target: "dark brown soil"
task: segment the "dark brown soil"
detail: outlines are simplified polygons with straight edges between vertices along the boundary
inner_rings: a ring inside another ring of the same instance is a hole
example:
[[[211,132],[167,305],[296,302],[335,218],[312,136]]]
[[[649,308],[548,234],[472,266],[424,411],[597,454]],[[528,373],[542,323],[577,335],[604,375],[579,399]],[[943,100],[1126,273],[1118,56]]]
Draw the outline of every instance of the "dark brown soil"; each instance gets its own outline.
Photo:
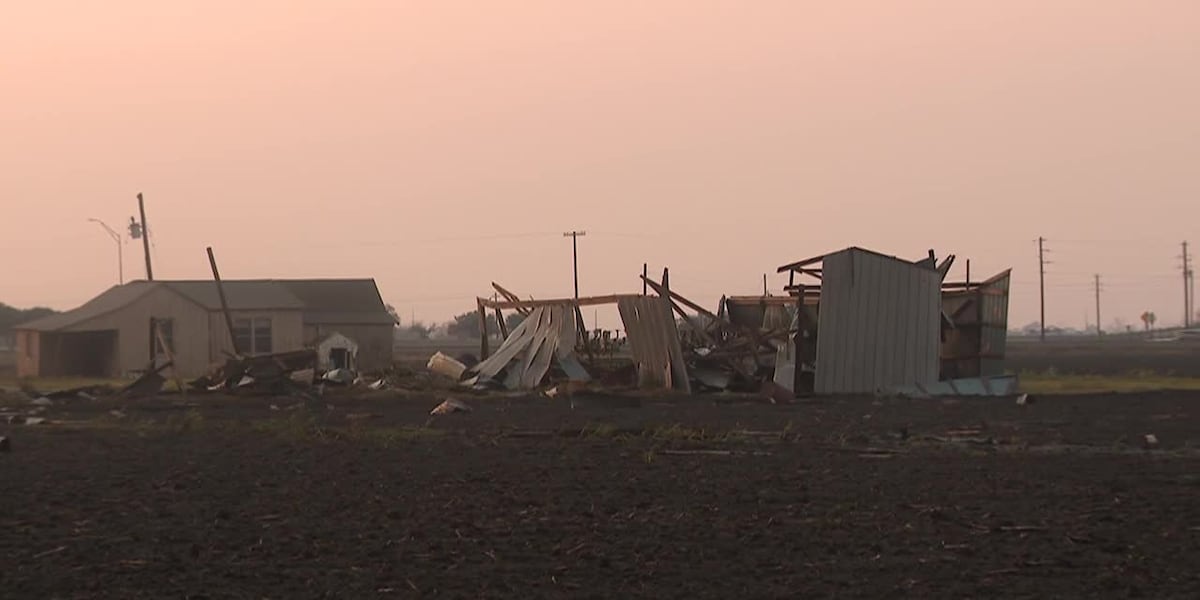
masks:
[[[0,425],[13,446],[0,460],[0,598],[708,597],[1102,597],[1195,598],[1200,590],[1200,393],[1040,398],[1022,407],[1011,400],[825,400],[789,406],[702,399],[512,399],[465,397],[475,411],[431,419],[427,413],[441,398],[378,393],[369,398],[335,394],[306,406],[294,399],[191,398],[192,407],[170,397],[136,403],[60,402],[43,413],[54,422],[37,426]],[[1143,435],[1153,433],[1161,444],[1143,450]]]

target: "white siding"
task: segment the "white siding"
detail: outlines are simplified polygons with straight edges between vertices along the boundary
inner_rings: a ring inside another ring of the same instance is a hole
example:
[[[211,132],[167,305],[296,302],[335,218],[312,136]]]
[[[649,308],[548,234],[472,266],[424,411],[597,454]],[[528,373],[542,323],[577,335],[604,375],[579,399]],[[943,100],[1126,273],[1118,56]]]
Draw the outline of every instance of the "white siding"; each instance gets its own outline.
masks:
[[[822,267],[822,286],[818,330],[815,391],[820,394],[853,393],[871,393],[891,385],[936,382],[938,375],[940,338],[940,277],[938,273],[903,261],[856,249],[851,249],[825,257]]]

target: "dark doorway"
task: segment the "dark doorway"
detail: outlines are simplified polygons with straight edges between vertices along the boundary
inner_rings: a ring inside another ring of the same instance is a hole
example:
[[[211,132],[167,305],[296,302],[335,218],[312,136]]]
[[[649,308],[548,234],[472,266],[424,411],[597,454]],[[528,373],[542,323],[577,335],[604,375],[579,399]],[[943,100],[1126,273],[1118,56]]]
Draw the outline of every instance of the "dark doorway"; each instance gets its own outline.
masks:
[[[42,348],[44,362],[41,370],[44,375],[78,377],[113,377],[118,374],[117,347],[117,331],[113,330],[63,333],[46,335],[45,341],[50,342]]]
[[[341,348],[332,348],[330,351],[330,362],[333,368],[338,369],[351,369],[349,349]]]

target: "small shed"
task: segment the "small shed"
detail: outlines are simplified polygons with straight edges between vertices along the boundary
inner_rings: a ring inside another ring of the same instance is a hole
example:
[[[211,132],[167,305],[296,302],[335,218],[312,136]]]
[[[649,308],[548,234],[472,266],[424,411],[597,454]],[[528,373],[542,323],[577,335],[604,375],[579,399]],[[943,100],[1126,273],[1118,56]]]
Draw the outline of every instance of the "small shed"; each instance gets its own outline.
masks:
[[[814,391],[818,394],[872,393],[898,385],[931,384],[938,381],[941,320],[941,282],[947,263],[940,267],[931,258],[913,262],[855,247],[782,266],[779,271],[793,273],[792,292],[818,297]],[[795,285],[795,274],[809,275],[820,281],[816,286]]]
[[[357,369],[358,344],[353,340],[337,331],[321,339],[317,346],[318,368],[322,370],[341,369],[347,369],[352,371]]]

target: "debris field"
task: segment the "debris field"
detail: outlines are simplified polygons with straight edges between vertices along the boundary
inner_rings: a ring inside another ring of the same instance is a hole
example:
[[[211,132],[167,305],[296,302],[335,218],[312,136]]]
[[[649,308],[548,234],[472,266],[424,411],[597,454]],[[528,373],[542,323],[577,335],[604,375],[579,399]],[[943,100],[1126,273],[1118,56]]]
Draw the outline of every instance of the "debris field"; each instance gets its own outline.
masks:
[[[733,394],[555,395],[344,389],[313,397],[260,395],[63,396],[37,406],[13,396],[0,399],[0,412],[42,417],[37,425],[0,420],[6,450],[0,454],[0,589],[4,597],[107,598],[514,597],[1059,597],[1129,595],[1193,598],[1200,585],[1195,565],[1200,552],[1200,393],[999,398],[886,398],[846,396],[780,404]],[[448,400],[458,409],[429,414]]]

